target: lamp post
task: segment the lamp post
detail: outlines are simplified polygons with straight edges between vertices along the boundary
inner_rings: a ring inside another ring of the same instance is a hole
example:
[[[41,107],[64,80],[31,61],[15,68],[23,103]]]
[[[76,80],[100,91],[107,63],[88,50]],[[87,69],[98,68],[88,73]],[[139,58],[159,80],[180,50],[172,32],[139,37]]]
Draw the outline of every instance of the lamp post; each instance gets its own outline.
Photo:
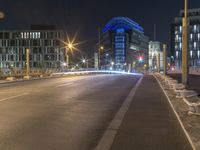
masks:
[[[30,79],[31,78],[30,75],[30,49],[26,48],[26,76],[23,77],[26,79]]]
[[[157,61],[158,65],[158,69],[157,67],[158,70],[158,73],[160,73],[160,52],[158,52],[158,56],[156,57],[158,57]]]
[[[98,65],[99,63],[99,71],[101,68],[101,51],[104,50],[104,47],[99,45],[98,55],[99,57],[98,58],[99,60]]]
[[[185,4],[184,15],[184,19],[183,17],[182,24],[183,27],[182,36],[183,45],[182,48],[183,46],[182,51],[182,85],[183,83],[186,87],[188,84],[188,0],[184,0]]]
[[[73,44],[72,43],[68,43],[66,46],[66,54],[65,52],[66,56],[66,68],[69,69],[69,59],[68,50],[72,50],[73,48]]]
[[[163,66],[164,70],[163,69],[163,74],[166,75],[167,71],[166,72],[166,67],[167,63],[166,65],[167,61],[167,52],[166,54],[167,45],[165,44],[163,44],[163,54],[164,52],[163,56],[164,54],[163,60],[164,58],[163,62]]]

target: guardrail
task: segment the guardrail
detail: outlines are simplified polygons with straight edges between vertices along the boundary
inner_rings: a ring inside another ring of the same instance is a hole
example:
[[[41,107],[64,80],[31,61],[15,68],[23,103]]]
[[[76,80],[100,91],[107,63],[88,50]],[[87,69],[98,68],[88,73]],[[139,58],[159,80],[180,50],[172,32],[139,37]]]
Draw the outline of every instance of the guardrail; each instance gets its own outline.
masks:
[[[137,73],[124,72],[118,71],[114,71],[100,70],[99,71],[97,70],[95,71],[81,71],[67,72],[56,73],[52,73],[52,75],[69,75],[84,74],[95,74],[99,73],[112,74],[117,74],[132,75],[137,75],[138,76],[143,74]]]

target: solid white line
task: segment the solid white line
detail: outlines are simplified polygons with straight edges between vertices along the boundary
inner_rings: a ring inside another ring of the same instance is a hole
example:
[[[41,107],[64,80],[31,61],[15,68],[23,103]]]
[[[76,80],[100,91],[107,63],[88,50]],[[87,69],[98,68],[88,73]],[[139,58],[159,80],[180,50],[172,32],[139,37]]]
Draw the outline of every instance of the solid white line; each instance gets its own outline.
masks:
[[[138,88],[143,78],[143,76],[142,76],[137,83],[133,88],[122,105],[121,107],[116,114],[114,118],[107,129],[103,136],[100,140],[97,146],[96,146],[95,150],[109,150],[111,147],[113,143],[115,137],[119,129],[124,117],[125,117],[126,112],[127,112],[129,107]]]
[[[24,93],[22,94],[10,97],[4,98],[5,99],[0,99],[0,102],[4,101],[15,98],[20,97],[26,95],[28,95],[28,93]]]
[[[172,109],[175,114],[175,115],[177,118],[186,136],[188,140],[191,145],[193,150],[197,150],[196,149],[193,142],[185,128],[180,118],[173,105],[169,97],[166,92],[162,86],[160,82],[155,75],[153,75],[154,77],[157,81],[162,90],[166,97]]]

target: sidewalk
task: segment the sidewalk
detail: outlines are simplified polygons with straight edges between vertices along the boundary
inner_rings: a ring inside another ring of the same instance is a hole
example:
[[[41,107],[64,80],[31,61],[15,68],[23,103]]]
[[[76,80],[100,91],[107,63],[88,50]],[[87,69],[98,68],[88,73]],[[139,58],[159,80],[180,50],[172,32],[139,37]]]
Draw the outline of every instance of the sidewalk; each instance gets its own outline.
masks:
[[[153,76],[144,76],[143,80],[141,84],[137,90],[129,109],[125,116],[118,132],[115,138],[111,148],[113,150],[188,150],[192,149],[173,111],[167,99],[159,85],[156,80]]]

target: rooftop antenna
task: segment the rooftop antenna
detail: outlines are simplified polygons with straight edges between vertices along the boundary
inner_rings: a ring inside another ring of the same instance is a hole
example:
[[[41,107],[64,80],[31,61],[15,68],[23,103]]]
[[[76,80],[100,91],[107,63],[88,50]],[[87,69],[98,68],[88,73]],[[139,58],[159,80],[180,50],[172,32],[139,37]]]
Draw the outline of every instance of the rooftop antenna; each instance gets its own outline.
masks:
[[[156,30],[156,24],[154,24],[154,41],[156,41],[156,34],[157,30],[156,32],[157,28]]]

